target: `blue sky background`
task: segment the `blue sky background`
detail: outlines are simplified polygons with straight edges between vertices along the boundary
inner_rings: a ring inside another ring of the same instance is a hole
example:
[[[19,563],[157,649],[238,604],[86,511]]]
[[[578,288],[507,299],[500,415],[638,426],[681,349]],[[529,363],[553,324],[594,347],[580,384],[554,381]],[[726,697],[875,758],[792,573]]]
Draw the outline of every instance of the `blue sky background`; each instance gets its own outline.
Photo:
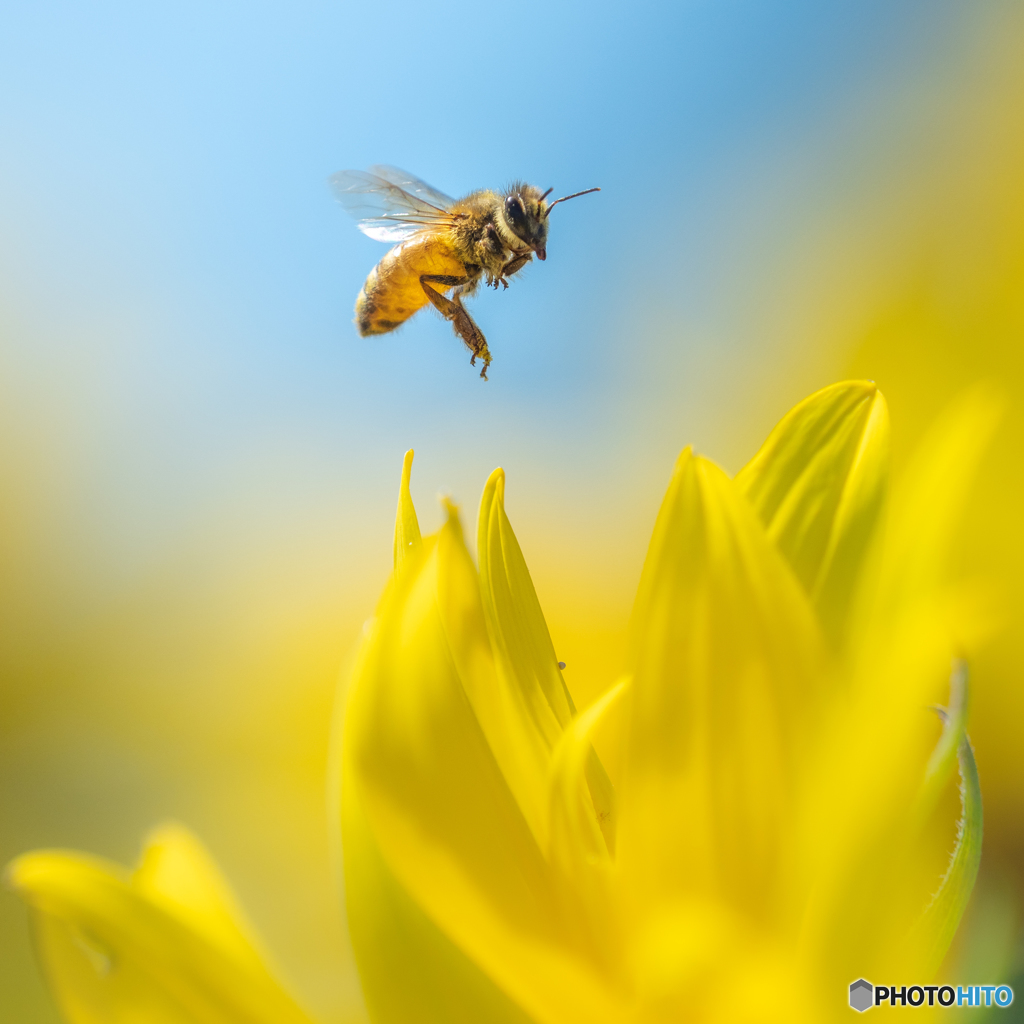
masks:
[[[750,266],[770,267],[773,253],[763,240],[831,187],[822,154],[864,92],[901,84],[930,61],[957,27],[951,3],[862,1],[834,3],[520,4],[434,10],[415,4],[9,4],[0,52],[0,226],[4,313],[14,339],[4,375],[30,408],[66,421],[79,465],[89,467],[83,514],[130,559],[135,535],[176,529],[253,459],[301,503],[331,489],[354,501],[392,500],[395,466],[406,446],[419,450],[418,478],[472,503],[492,466],[525,461],[575,485],[583,474],[604,474],[609,456],[629,470],[646,449],[662,468],[685,441],[713,441],[714,409],[756,380],[763,354],[755,337],[739,336],[736,316],[751,299]],[[403,165],[453,195],[521,176],[560,193],[600,183],[604,191],[560,209],[546,265],[530,267],[505,295],[483,294],[473,306],[496,356],[490,383],[480,383],[447,325],[425,312],[396,335],[360,340],[351,323],[354,295],[385,247],[359,235],[326,189],[330,172],[376,162]]]
[[[432,495],[447,489],[473,514],[486,476],[498,464],[509,472],[509,508],[544,600],[562,618],[625,619],[656,510],[678,449],[690,441],[734,471],[791,403],[840,374],[845,353],[786,347],[800,310],[779,307],[777,285],[817,259],[812,226],[861,200],[875,175],[928,143],[927,100],[938,82],[961,73],[995,3],[942,0],[428,5],[409,3],[40,3],[6,3],[0,46],[0,460],[10,483],[1,556],[20,573],[4,601],[19,610],[0,708],[0,860],[38,844],[79,846],[128,861],[144,828],[167,813],[187,819],[212,844],[309,1005],[333,1021],[359,1003],[340,925],[326,924],[326,856],[321,849],[323,756],[334,674],[388,575],[396,486],[404,449],[417,448],[414,489],[425,527],[439,521]],[[453,196],[520,177],[561,194],[599,184],[603,191],[559,208],[545,264],[528,267],[505,293],[484,292],[471,304],[495,358],[484,384],[448,326],[426,310],[393,336],[359,339],[351,322],[354,296],[386,247],[362,236],[329,194],[328,175],[384,161],[405,167]],[[0,1018],[56,1020],[33,971],[21,908],[0,896]],[[311,620],[321,653],[283,687],[266,637]],[[282,864],[305,866],[283,886]]]

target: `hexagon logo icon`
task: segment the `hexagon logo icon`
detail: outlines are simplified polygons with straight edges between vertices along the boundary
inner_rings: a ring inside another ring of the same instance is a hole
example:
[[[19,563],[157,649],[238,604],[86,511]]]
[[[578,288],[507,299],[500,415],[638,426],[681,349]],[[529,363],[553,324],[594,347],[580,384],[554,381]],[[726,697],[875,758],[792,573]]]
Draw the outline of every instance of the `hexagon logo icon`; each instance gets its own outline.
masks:
[[[873,984],[862,978],[852,983],[849,988],[849,1003],[850,1007],[859,1012],[863,1012],[869,1009],[873,1004]]]

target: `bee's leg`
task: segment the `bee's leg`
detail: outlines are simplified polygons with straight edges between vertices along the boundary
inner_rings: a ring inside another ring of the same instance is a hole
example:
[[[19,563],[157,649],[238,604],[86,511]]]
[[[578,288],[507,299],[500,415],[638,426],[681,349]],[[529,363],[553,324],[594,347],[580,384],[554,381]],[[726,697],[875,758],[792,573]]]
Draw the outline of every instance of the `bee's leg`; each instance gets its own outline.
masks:
[[[495,289],[499,281],[507,290],[508,284],[506,278],[515,274],[532,259],[532,253],[526,253],[515,256],[511,259],[503,266],[495,283]]]
[[[469,278],[446,275],[420,275],[420,283],[428,299],[441,314],[452,323],[454,331],[464,342],[471,351],[471,365],[475,365],[477,356],[484,360],[480,376],[486,380],[488,367],[492,361],[485,337],[462,304],[457,294],[450,299],[429,286],[436,283],[447,287],[465,285]]]

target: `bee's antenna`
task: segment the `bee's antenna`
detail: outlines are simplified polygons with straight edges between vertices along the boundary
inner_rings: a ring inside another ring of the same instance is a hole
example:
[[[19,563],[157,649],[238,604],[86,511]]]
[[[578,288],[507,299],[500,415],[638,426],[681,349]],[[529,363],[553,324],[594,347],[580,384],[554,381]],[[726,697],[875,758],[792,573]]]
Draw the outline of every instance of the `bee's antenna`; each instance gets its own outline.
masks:
[[[549,215],[554,206],[561,202],[584,195],[602,190],[598,187],[594,187],[586,190],[568,195],[560,198],[548,205],[545,216]],[[551,189],[548,190],[550,193]]]
[[[544,192],[540,198],[541,202],[553,191],[553,187],[549,187],[549,189]]]

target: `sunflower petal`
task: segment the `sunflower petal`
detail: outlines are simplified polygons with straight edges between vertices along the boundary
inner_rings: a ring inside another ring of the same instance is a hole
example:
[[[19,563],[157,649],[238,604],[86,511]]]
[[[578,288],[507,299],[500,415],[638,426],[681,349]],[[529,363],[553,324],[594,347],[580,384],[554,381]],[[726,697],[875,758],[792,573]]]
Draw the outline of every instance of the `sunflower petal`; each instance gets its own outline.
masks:
[[[621,1020],[621,1010],[596,971],[567,952],[565,927],[543,847],[526,814],[535,799],[523,781],[530,782],[534,753],[512,694],[504,690],[492,660],[475,571],[465,547],[453,508],[437,539],[424,539],[425,555],[397,578],[384,598],[357,665],[349,693],[344,736],[344,792],[356,797],[377,850],[399,886],[444,936],[536,1022]],[[358,916],[352,922],[354,946],[365,978],[387,978],[378,960],[380,946],[365,940]],[[347,890],[351,893],[363,883],[358,865],[347,870]],[[541,786],[546,831],[547,776]],[[462,1019],[475,1019],[468,1007]]]
[[[920,822],[921,781],[935,746],[934,724],[922,709],[940,699],[951,661],[959,654],[957,628],[948,611],[956,605],[946,584],[946,565],[957,522],[981,456],[996,424],[1000,406],[986,390],[972,390],[955,403],[922,440],[892,500],[892,513],[876,571],[866,574],[852,605],[849,688],[846,713],[822,727],[821,762],[813,774],[801,845],[811,858],[818,879],[806,919],[806,943],[808,950],[831,950],[831,963],[865,973],[895,965],[924,973],[929,967],[931,943],[920,929],[911,943],[898,922],[916,914],[931,890],[927,862],[914,834]],[[941,748],[932,768],[942,768]],[[926,794],[936,785],[926,781]]]
[[[545,738],[536,727],[524,692],[509,675],[500,671],[493,656],[476,569],[468,553],[455,507],[450,505],[448,522],[438,535],[436,551],[437,567],[434,590],[437,608],[447,646],[463,689],[497,764],[540,848],[547,847],[547,784],[550,754]]]
[[[411,498],[410,487],[411,469],[415,451],[411,449],[405,453],[400,487],[400,493],[396,519],[394,541],[394,569],[397,574],[409,556],[418,552],[421,542],[421,535],[415,508]]]
[[[153,830],[146,838],[141,859],[132,877],[132,886],[153,901],[162,905],[228,953],[259,970],[268,960],[267,953],[259,947],[259,940],[224,877],[206,849],[190,831],[178,824],[166,823]]]
[[[477,538],[481,592],[485,617],[497,668],[508,686],[518,691],[538,734],[549,752],[555,747],[575,713],[574,704],[562,677],[557,658],[527,565],[504,508],[505,474],[499,467],[488,478],[481,500]],[[584,761],[587,781],[598,819],[613,843],[614,794],[612,785],[598,756],[592,750]]]
[[[194,839],[158,833],[156,843],[164,849],[152,850],[135,879],[116,865],[86,855],[60,851],[40,851],[24,855],[9,865],[7,880],[32,907],[40,953],[55,996],[65,1017],[73,1024],[129,1024],[141,1020],[165,1024],[236,1024],[241,1020],[261,1024],[308,1024],[308,1018],[267,970],[246,936],[247,929],[235,917],[234,901],[212,863]]]
[[[853,381],[829,386],[799,403],[779,422],[757,454],[736,476],[736,481],[755,508],[768,533],[789,562],[814,603],[826,631],[833,641],[839,642],[864,556],[873,537],[885,496],[888,471],[889,430],[886,403],[873,382]]]
[[[537,727],[550,748],[554,746],[575,710],[559,669],[557,658],[526,563],[504,508],[505,472],[499,467],[489,477],[481,499],[477,537],[482,599],[488,628],[497,661],[521,689]]]
[[[618,849],[636,900],[654,913],[665,900],[714,895],[754,916],[776,912],[777,876],[787,841],[795,761],[804,746],[820,696],[823,650],[814,617],[804,593],[737,488],[718,467],[686,450],[681,454],[657,520],[633,614],[631,711]]]
[[[346,771],[342,798],[346,911],[365,998],[373,1024],[475,1024],[481,1020],[501,1024],[529,1024],[529,1018],[445,935],[398,882],[374,840],[352,771]]]
[[[552,763],[551,809],[551,854],[554,861],[562,866],[568,878],[572,879],[591,864],[610,865],[615,848],[606,838],[609,834],[614,837],[614,827],[605,827],[595,810],[586,779],[588,762],[594,756],[591,737],[599,722],[619,700],[626,689],[626,682],[622,681],[611,688],[590,707],[576,717],[563,734],[554,752]]]

